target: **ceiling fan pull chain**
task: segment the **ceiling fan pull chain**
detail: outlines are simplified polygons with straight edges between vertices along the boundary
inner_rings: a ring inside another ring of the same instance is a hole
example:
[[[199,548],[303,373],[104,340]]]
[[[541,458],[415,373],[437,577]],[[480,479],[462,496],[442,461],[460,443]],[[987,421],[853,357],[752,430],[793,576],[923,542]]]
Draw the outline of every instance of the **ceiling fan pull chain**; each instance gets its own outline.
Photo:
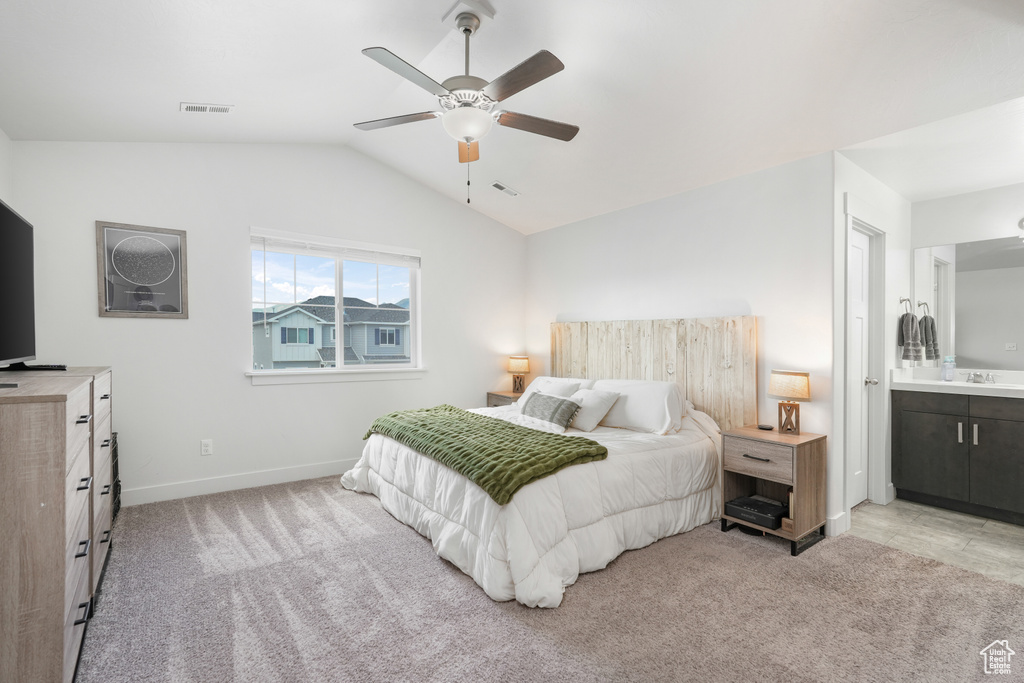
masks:
[[[471,203],[470,202],[470,167],[467,163],[466,169],[467,167],[467,204]]]

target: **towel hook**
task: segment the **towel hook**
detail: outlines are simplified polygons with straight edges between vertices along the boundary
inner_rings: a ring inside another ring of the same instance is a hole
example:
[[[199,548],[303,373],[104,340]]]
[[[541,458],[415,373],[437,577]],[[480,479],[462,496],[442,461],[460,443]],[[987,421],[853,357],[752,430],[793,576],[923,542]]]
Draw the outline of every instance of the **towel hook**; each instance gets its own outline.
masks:
[[[910,298],[902,297],[899,300],[901,304],[905,304],[905,313],[912,313],[911,302]]]
[[[917,306],[919,307],[923,306],[925,310],[925,315],[930,315],[930,311],[928,302],[923,302],[919,301],[918,303],[917,301]]]

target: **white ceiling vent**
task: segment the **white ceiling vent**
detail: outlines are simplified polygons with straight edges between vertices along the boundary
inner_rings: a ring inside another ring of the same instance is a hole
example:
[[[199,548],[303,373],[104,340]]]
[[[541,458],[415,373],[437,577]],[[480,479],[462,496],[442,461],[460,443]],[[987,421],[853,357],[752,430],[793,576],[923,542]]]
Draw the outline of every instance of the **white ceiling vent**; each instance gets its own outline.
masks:
[[[491,184],[494,188],[510,196],[515,197],[519,195],[519,192],[504,184],[500,182],[496,181]]]
[[[180,112],[205,113],[230,113],[234,107],[233,105],[225,105],[202,103],[192,103],[180,102]]]

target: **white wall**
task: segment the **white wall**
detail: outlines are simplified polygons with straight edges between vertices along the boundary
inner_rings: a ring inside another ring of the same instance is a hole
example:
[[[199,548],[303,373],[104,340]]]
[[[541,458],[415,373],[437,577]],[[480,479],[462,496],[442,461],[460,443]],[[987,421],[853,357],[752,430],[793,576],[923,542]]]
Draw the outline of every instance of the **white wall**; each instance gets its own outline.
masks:
[[[833,192],[832,155],[824,154],[530,236],[527,243],[527,348],[535,374],[546,374],[550,368],[549,324],[554,321],[678,318],[741,315],[757,315],[758,343],[759,422],[777,423],[777,402],[765,396],[771,368],[807,370],[811,373],[812,401],[801,406],[801,426],[806,432],[832,433],[832,250]],[[842,498],[828,500],[829,511],[841,510]],[[830,461],[829,480],[842,472]]]
[[[957,272],[956,339],[956,363],[962,368],[998,369],[1017,371],[1024,370],[1024,301],[1019,294],[1024,291],[1024,267]],[[1017,344],[1017,351],[1006,351],[1005,346],[1008,341]]]
[[[523,282],[525,237],[431,191],[348,148],[327,146],[221,145],[14,142],[14,191],[20,211],[36,226],[38,358],[42,362],[114,366],[114,428],[119,434],[121,473],[127,504],[343,471],[360,454],[363,433],[376,416],[393,410],[447,402],[466,407],[484,405],[487,390],[508,389],[503,356],[523,351]],[[243,374],[250,365],[250,225],[419,249],[422,254],[423,357],[428,369],[421,379],[255,387]],[[97,316],[95,220],[186,230],[190,318],[186,320],[114,319]],[[201,458],[199,440],[212,437],[216,454]]]
[[[0,128],[0,200],[2,200],[13,208],[13,200],[12,196],[13,192],[12,171],[13,167],[12,156],[12,143],[4,131]]]
[[[891,483],[891,446],[890,369],[897,367],[896,346],[898,321],[901,310],[900,297],[911,297],[911,203],[839,153],[835,153],[835,170],[833,303],[835,338],[836,378],[834,404],[833,458],[829,462],[830,468],[845,470],[845,443],[846,383],[845,377],[846,315],[847,208],[857,218],[882,234],[884,241],[883,344],[881,352],[883,372],[876,387],[876,399],[872,405],[873,421],[885,427],[869,438],[869,496],[874,502],[885,503],[892,500],[894,493]],[[850,501],[845,487],[845,473],[830,470],[829,507],[833,510],[832,499],[846,500],[841,506],[846,514],[837,521],[837,529],[848,528],[850,507],[860,501]]]
[[[1002,238],[1019,235],[1018,224],[1024,214],[1024,183],[921,202],[913,203],[912,244],[914,248]]]

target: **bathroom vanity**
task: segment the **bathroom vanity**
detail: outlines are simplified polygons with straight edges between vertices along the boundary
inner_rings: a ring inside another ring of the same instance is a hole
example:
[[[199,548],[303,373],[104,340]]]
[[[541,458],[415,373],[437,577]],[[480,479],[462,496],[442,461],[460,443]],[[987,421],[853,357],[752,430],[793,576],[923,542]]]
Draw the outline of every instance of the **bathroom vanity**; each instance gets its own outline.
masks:
[[[975,384],[894,377],[892,388],[892,480],[899,498],[1017,524],[1024,525],[1024,386]]]

